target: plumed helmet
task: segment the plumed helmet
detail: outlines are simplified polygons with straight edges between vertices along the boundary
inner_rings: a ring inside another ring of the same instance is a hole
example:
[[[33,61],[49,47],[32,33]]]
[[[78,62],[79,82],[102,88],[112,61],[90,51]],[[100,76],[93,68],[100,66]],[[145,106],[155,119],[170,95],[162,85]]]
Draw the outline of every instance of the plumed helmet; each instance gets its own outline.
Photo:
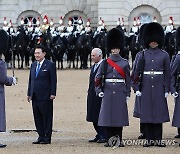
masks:
[[[176,46],[179,51],[180,49],[180,26],[179,26],[176,31],[176,36],[175,34],[176,42]]]
[[[117,48],[121,50],[121,52],[124,48],[125,39],[124,32],[116,28],[111,29],[107,34],[106,41],[106,43],[107,51],[109,52],[112,50],[110,49],[115,49]]]
[[[7,51],[8,45],[9,36],[8,35],[5,31],[1,29],[0,32],[0,43],[1,41],[0,46],[0,54],[5,53]]]
[[[148,24],[147,24],[144,29],[143,31],[143,35],[144,45],[146,48],[149,48],[149,43],[152,42],[156,42],[160,45],[157,47],[161,48],[163,47],[164,41],[164,34],[163,27],[158,23],[153,22]]]

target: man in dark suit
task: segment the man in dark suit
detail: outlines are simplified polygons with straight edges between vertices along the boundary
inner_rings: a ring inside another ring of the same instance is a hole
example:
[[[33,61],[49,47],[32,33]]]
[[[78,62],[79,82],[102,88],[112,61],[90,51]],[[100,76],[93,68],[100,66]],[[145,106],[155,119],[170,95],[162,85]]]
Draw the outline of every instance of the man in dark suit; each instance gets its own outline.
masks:
[[[94,129],[96,130],[97,134],[94,139],[90,140],[89,141],[89,142],[93,142],[102,143],[106,142],[105,133],[105,128],[97,125],[98,121],[101,104],[102,98],[98,97],[95,92],[95,85],[94,79],[100,64],[102,61],[102,53],[101,49],[97,48],[94,48],[91,53],[91,57],[94,62],[94,64],[91,69],[89,80],[89,84],[87,100],[87,115],[86,120],[89,122],[93,122]]]
[[[55,98],[56,94],[57,78],[56,71],[56,67],[54,63],[50,61],[45,59],[46,51],[45,47],[39,44],[36,48],[34,53],[36,61],[32,63],[30,71],[28,89],[28,94],[27,92],[28,100],[29,103],[31,99],[32,101],[32,105],[35,124],[39,137],[38,137],[37,141],[33,142],[33,144],[50,144],[51,142],[52,129],[53,113],[53,101]]]

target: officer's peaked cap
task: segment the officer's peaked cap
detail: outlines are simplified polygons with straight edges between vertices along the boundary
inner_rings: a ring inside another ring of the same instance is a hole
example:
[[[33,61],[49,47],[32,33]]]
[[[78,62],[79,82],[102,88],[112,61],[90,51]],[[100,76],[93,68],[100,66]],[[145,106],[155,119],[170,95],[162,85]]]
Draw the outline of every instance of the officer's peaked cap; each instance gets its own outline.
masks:
[[[120,49],[122,51],[124,49],[125,39],[124,32],[116,28],[111,29],[107,34],[106,41],[106,43],[107,51],[110,52],[112,48],[113,49],[117,48]]]
[[[148,24],[147,24],[144,29],[143,31],[143,35],[144,45],[146,48],[149,48],[149,43],[152,42],[156,42],[160,45],[157,47],[161,48],[163,47],[164,41],[164,31],[162,26],[158,23],[153,22]]]
[[[9,34],[5,33],[7,32],[1,29],[0,32],[0,54],[5,53],[7,51],[8,45],[9,36],[7,35]]]

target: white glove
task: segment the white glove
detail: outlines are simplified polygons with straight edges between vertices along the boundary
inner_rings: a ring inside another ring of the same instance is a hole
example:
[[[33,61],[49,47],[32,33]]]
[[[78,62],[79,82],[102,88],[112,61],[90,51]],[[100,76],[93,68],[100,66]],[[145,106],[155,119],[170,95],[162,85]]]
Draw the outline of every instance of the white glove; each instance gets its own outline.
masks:
[[[166,99],[169,93],[166,92],[165,95],[165,97]]]
[[[13,78],[13,80],[12,84],[15,85],[17,84],[17,81],[15,77],[11,77]]]
[[[179,97],[178,96],[178,93],[176,92],[171,95],[175,98]]]
[[[104,92],[101,92],[97,95],[102,98],[103,96],[104,98]]]
[[[126,98],[126,100],[127,102],[130,98],[128,95]]]
[[[141,96],[141,92],[140,91],[136,91],[136,96]]]

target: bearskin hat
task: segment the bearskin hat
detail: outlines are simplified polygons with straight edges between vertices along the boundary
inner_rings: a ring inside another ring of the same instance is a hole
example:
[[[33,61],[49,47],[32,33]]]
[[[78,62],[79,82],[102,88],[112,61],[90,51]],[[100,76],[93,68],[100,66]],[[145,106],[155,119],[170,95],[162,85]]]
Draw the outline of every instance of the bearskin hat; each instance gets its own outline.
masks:
[[[149,43],[154,41],[155,42],[156,42],[160,45],[157,47],[161,48],[163,47],[164,41],[164,34],[163,27],[158,23],[153,22],[148,24],[147,24],[144,29],[143,31],[143,35],[144,45],[146,48],[149,48]]]
[[[0,54],[5,53],[7,51],[8,45],[9,36],[8,35],[6,32],[7,31],[1,30],[0,31]]]
[[[107,34],[106,41],[106,43],[107,51],[110,52],[112,48],[113,49],[117,48],[120,49],[122,52],[124,48],[125,40],[124,32],[116,28],[111,29]]]
[[[176,42],[176,46],[179,51],[180,49],[180,26],[179,26],[176,31],[176,36],[175,34]]]
[[[144,45],[143,41],[144,42],[142,38],[143,37],[143,33],[144,29],[147,24],[143,24],[140,28],[139,33],[139,38],[138,39],[141,45],[143,46]]]

